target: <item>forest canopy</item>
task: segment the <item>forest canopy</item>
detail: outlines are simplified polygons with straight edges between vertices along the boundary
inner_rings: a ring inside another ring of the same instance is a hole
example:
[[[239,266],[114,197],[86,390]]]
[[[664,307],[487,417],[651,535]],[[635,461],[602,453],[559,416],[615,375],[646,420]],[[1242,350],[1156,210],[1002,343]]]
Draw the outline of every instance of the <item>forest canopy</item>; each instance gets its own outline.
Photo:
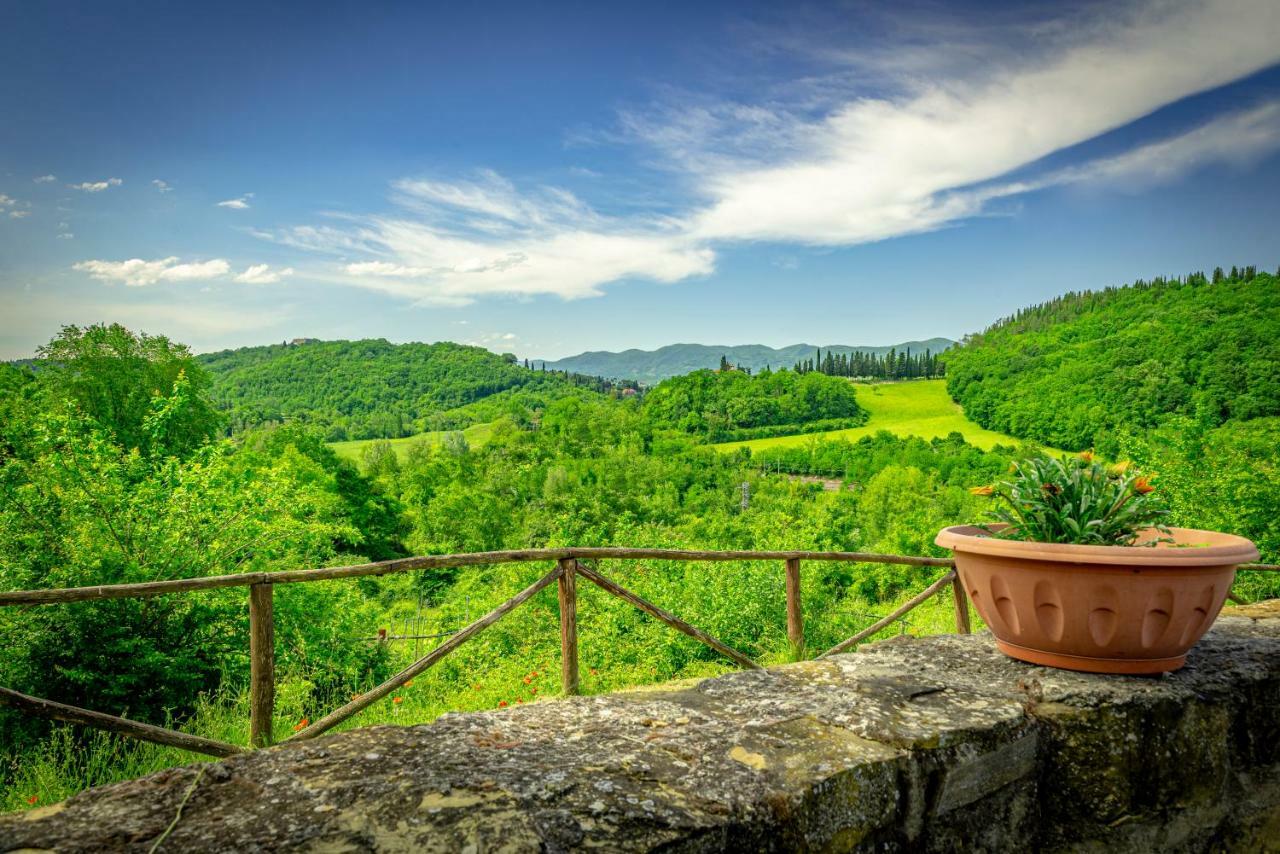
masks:
[[[986,428],[1064,448],[1077,449],[1105,445],[1116,432],[1155,428],[1174,416],[1187,416],[1208,427],[1280,414],[1280,278],[1235,267],[1228,273],[1219,270],[1211,277],[1196,273],[1184,278],[1139,281],[1127,287],[1069,294],[1018,312],[945,354],[948,392],[964,407],[966,415]]]

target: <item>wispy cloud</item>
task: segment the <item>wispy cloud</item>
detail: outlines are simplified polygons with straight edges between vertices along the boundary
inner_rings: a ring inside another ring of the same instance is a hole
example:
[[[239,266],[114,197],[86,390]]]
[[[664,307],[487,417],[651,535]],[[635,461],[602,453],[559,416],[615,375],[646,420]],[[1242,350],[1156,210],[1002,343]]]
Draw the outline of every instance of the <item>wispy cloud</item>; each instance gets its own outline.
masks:
[[[391,213],[339,218],[336,224],[286,229],[271,235],[276,241],[341,257],[336,278],[415,301],[458,305],[487,294],[593,296],[607,283],[632,277],[669,283],[713,271],[716,248],[748,240],[819,246],[849,246],[937,229],[983,213],[994,199],[1070,183],[1165,181],[1205,163],[1256,156],[1276,147],[1280,106],[1264,104],[1099,160],[1052,171],[1038,166],[1045,158],[1137,121],[1160,108],[1280,62],[1280,5],[1271,0],[1151,0],[1071,9],[1071,18],[1001,21],[997,28],[950,28],[944,38],[906,43],[900,53],[884,47],[849,55],[827,50],[828,76],[795,82],[790,98],[740,104],[697,97],[622,114],[611,141],[638,144],[674,176],[687,202],[672,215],[609,215],[564,189],[542,186],[523,188],[490,171],[468,180],[406,179],[393,184]],[[876,96],[864,90],[868,67],[875,66]]]
[[[277,283],[282,279],[293,275],[295,271],[291,266],[274,270],[268,264],[257,264],[249,267],[234,277],[235,282],[258,285]]]
[[[74,264],[72,269],[87,273],[91,278],[108,282],[118,282],[130,287],[143,287],[165,282],[185,282],[214,280],[230,276],[232,272],[231,264],[227,259],[217,258],[201,261],[183,261],[175,255],[166,258],[151,260],[136,258],[122,261],[88,260]],[[231,278],[237,283],[257,285],[276,283],[296,273],[292,267],[274,268],[267,264],[252,264]],[[57,236],[69,240],[71,235],[64,233]]]
[[[44,175],[33,178],[33,182],[38,184],[51,183],[56,182],[57,179],[55,175],[51,174]]]
[[[244,193],[241,197],[233,199],[226,200],[216,203],[217,206],[236,210],[245,210],[251,207],[249,200],[255,195],[252,193]]]
[[[170,192],[173,188],[166,181],[159,179],[153,179],[151,183],[161,195],[162,194]]]
[[[213,259],[201,262],[180,263],[180,259],[175,256],[151,261],[136,258],[123,261],[89,260],[73,264],[73,269],[87,273],[96,280],[120,282],[130,287],[141,287],[163,282],[177,282],[213,279],[226,275],[230,270],[229,262],[224,259]]]
[[[19,219],[27,217],[31,214],[29,210],[13,210],[8,212],[9,218],[15,219]]]
[[[79,184],[72,184],[66,185],[70,188],[89,193],[98,193],[106,190],[111,187],[121,186],[123,183],[122,179],[112,177],[102,181],[90,182],[83,182]]]

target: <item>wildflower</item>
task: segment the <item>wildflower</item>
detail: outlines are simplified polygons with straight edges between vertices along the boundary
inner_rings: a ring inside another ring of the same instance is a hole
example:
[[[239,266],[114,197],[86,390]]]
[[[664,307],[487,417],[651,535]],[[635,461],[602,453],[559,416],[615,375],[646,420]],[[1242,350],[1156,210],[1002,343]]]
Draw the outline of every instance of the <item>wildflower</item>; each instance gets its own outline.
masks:
[[[478,683],[473,686],[473,690],[478,691],[482,690],[482,685]]]
[[[1054,483],[1050,482],[1042,483],[1041,489],[1046,495],[1053,496],[1059,495],[1062,491],[1061,487]]]
[[[508,706],[508,702],[504,700],[500,700],[498,704],[498,708],[504,708]]]
[[[531,677],[527,676],[523,678],[523,682],[527,685],[531,683]]]
[[[1145,495],[1155,491],[1155,486],[1150,483],[1148,477],[1141,476],[1136,478],[1133,483],[1133,490],[1139,495]]]
[[[293,731],[296,732],[300,731],[306,728],[310,723],[309,718],[303,717],[298,723],[293,726]]]
[[[393,703],[397,705],[403,703],[403,696],[394,696],[393,699]]]
[[[402,687],[406,688],[410,688],[414,684],[412,678],[404,683]]]
[[[531,674],[532,677],[536,678],[540,676],[540,674],[537,670],[533,670]]]
[[[516,701],[517,704],[523,704],[523,699],[518,698]]]
[[[536,695],[538,692],[538,688],[535,686],[531,688],[531,694]]]
[[[593,667],[589,669],[590,674],[594,676],[598,674],[598,670]]]
[[[985,496],[991,496],[994,492],[994,487],[990,485],[986,485],[982,486],[978,486],[970,488],[970,493],[974,495]]]
[[[1079,458],[1082,462],[1087,463],[1091,463],[1095,460],[1092,451],[1087,450],[1079,453]]]
[[[38,795],[33,795],[25,799],[29,805],[35,805],[38,801]]]
[[[1118,477],[1122,476],[1132,467],[1133,463],[1129,460],[1125,460],[1112,465],[1109,469],[1109,473],[1113,476]]]

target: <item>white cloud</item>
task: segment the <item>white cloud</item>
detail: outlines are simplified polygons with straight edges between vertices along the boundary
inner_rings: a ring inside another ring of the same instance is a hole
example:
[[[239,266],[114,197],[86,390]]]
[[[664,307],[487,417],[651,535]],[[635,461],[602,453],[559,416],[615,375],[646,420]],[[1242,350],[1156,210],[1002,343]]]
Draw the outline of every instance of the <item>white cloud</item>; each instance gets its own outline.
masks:
[[[268,264],[258,264],[249,267],[233,278],[237,282],[251,284],[270,284],[277,283],[283,278],[293,275],[295,271],[291,266],[276,270],[272,270]]]
[[[69,240],[74,239],[74,233],[68,232],[63,232],[56,235],[58,239]]]
[[[250,205],[248,200],[253,197],[254,193],[247,193],[235,199],[226,200],[216,203],[217,206],[237,210],[249,209]]]
[[[109,188],[119,186],[123,183],[122,179],[112,177],[102,181],[92,182],[83,182],[79,184],[72,184],[66,185],[70,188],[89,193],[96,193],[104,191]]]
[[[1161,108],[1280,62],[1280,4],[1269,0],[1151,0],[1073,9],[1057,20],[1005,23],[905,45],[902,56],[883,44],[832,70],[828,79],[796,81],[793,100],[763,98],[759,104],[700,102],[621,117],[623,137],[655,150],[662,167],[677,174],[690,199],[676,216],[607,215],[565,190],[551,187],[523,188],[488,170],[470,181],[402,180],[393,184],[394,211],[323,226],[301,226],[272,235],[279,242],[341,257],[340,280],[420,302],[459,305],[489,294],[594,297],[605,283],[631,278],[673,282],[712,271],[716,247],[745,240],[842,247],[932,230],[981,214],[994,199],[1056,185],[1092,181],[1110,184],[1167,180],[1205,162],[1255,157],[1273,149],[1280,134],[1280,107],[1265,105],[1072,168],[1047,171],[1038,165],[1045,158],[1129,125]],[[860,88],[875,62],[876,97]]]
[[[30,214],[30,210],[13,210],[8,213],[9,218],[18,219],[28,217]]]
[[[57,180],[56,176],[51,174],[47,174],[42,176],[39,176],[33,179],[33,182],[39,184],[48,183],[52,183]]]
[[[111,282],[117,281],[131,287],[141,287],[162,282],[180,282],[213,279],[227,275],[231,269],[228,261],[221,259],[212,259],[204,262],[180,263],[176,256],[150,261],[135,258],[123,261],[88,260],[74,264],[73,269],[87,273],[94,279]]]
[[[172,188],[166,181],[159,179],[153,179],[151,183],[161,195],[162,194],[170,192]]]
[[[17,204],[16,200],[4,194],[0,194],[0,207],[8,207]]]

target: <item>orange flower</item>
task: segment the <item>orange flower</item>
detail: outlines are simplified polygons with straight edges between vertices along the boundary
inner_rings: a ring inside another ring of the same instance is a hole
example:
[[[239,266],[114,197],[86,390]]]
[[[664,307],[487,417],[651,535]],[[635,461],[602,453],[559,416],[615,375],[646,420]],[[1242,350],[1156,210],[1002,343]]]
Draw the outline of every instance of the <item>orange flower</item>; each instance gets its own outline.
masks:
[[[38,800],[38,796],[32,795],[26,799],[28,804],[32,805],[36,804]]]
[[[498,708],[504,708],[508,706],[508,702],[504,700],[500,700],[498,704]]]
[[[307,717],[303,717],[293,728],[293,731],[296,732],[300,731],[310,725],[309,719]]]
[[[1136,477],[1133,483],[1134,492],[1140,495],[1145,495],[1155,491],[1155,486],[1151,484],[1148,478],[1144,476]]]
[[[598,670],[593,667],[589,669],[590,674],[594,676],[598,674]]]
[[[478,691],[482,690],[482,685],[478,683],[473,686],[473,690]]]
[[[404,683],[402,687],[407,688],[412,687],[413,683],[413,682],[412,678]]]
[[[534,670],[531,675],[536,678],[540,675],[538,671]]]
[[[531,694],[536,695],[538,692],[538,688],[535,686],[531,688]]]
[[[394,704],[398,705],[402,703],[404,698],[401,696],[395,696],[392,700]]]
[[[517,704],[523,704],[523,700],[519,698],[516,701]]]
[[[986,485],[982,486],[978,486],[970,488],[970,493],[974,495],[985,496],[991,496],[994,492],[994,487],[990,485]]]
[[[523,678],[523,682],[527,685],[531,683],[531,677],[527,676]]]
[[[1092,451],[1087,450],[1079,453],[1079,459],[1083,462],[1087,463],[1091,463],[1095,460]]]
[[[1125,460],[1112,465],[1109,470],[1110,474],[1118,477],[1123,475],[1131,468],[1133,464],[1131,461]]]

